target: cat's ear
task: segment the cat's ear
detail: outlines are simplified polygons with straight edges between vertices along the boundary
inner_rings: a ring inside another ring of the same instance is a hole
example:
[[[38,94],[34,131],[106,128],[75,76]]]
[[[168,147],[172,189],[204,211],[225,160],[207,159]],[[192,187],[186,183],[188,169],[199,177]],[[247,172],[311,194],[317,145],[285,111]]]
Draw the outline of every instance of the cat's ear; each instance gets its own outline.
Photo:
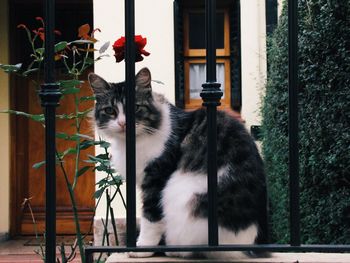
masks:
[[[135,79],[136,87],[139,88],[145,88],[151,90],[151,74],[149,69],[147,68],[142,68],[137,74]]]
[[[109,83],[106,81],[101,77],[96,74],[92,73],[91,72],[88,76],[88,79],[91,87],[93,91],[96,96],[100,96],[106,94],[110,87]]]

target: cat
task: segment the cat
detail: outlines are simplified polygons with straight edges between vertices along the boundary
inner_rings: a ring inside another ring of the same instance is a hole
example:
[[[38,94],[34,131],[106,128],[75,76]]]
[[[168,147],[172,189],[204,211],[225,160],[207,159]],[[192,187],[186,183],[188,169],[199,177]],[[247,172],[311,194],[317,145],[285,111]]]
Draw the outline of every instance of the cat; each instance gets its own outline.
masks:
[[[207,198],[207,121],[206,112],[203,108],[192,111],[185,111],[172,105],[163,95],[152,92],[150,70],[144,67],[137,74],[135,78],[136,87],[135,96],[136,142],[136,184],[141,189],[142,201],[142,215],[140,221],[140,232],[136,246],[156,246],[164,237],[166,245],[199,245],[208,243]],[[217,112],[218,206],[219,244],[244,244],[265,243],[267,239],[267,206],[266,183],[262,160],[253,140],[240,121],[222,111]],[[126,124],[125,111],[125,82],[117,83],[109,83],[92,72],[88,78],[96,99],[94,118],[98,131],[111,143],[112,165],[125,177]],[[204,256],[212,258],[244,257],[244,252],[203,252]],[[194,255],[190,252],[168,252],[167,256],[176,256],[187,257]],[[150,252],[129,253],[134,257],[148,257],[154,254]]]

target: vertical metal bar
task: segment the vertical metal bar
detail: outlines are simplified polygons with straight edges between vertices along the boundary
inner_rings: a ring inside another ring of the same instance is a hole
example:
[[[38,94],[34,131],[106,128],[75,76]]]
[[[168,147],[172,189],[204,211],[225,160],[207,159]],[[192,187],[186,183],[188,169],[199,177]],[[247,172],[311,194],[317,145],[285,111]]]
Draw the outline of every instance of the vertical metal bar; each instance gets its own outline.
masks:
[[[92,253],[89,251],[85,250],[85,255],[86,263],[93,263],[93,253]]]
[[[208,82],[216,82],[216,36],[215,32],[216,18],[216,0],[206,0],[206,13],[205,18],[206,24],[205,29],[206,27],[206,75],[207,73],[206,80]]]
[[[127,185],[127,246],[132,247],[136,247],[136,174],[135,161],[136,157],[135,142],[135,46],[134,39],[135,31],[134,26],[134,0],[125,0],[125,24],[126,46],[125,56],[126,64],[126,131],[126,163]]]
[[[45,49],[44,72],[44,79],[45,83],[41,86],[41,90],[39,94],[41,98],[42,106],[44,107],[45,121],[45,137],[46,159],[46,216],[45,239],[45,262],[56,262],[56,162],[55,151],[56,147],[55,138],[55,117],[56,109],[61,94],[59,90],[59,86],[54,82],[54,46],[55,8],[55,0],[46,0],[44,9],[45,13]]]
[[[220,90],[220,84],[216,82],[216,43],[215,32],[216,20],[215,22],[216,14],[216,0],[206,0],[206,11],[205,15],[206,19],[206,70],[207,70],[206,83],[202,84],[203,89],[200,95],[203,100],[203,105],[207,107],[207,136],[208,154],[207,158],[208,200],[208,243],[210,246],[214,246],[218,245],[218,231],[217,208],[217,135],[216,124],[217,106],[220,105],[220,100],[222,93]]]
[[[300,246],[300,222],[299,199],[299,167],[298,144],[298,19],[297,21],[298,13],[298,0],[288,0],[288,44],[289,66],[289,166],[290,188],[290,242],[292,246]]]

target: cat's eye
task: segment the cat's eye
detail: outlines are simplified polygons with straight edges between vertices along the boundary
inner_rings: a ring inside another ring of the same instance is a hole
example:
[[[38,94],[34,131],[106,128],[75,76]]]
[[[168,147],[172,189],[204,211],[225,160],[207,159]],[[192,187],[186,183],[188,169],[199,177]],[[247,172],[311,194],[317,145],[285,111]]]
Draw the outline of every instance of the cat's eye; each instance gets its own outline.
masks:
[[[141,109],[141,105],[137,104],[135,106],[135,111],[136,113],[140,111]]]
[[[105,109],[104,107],[104,112],[109,115],[115,115],[115,111],[114,108],[110,107],[106,107]]]

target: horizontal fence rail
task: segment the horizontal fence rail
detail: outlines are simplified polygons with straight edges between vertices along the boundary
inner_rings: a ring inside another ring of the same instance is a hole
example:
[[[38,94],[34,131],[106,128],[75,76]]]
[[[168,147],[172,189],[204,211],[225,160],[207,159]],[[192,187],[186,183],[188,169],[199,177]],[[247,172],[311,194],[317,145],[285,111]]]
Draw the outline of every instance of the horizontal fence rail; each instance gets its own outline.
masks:
[[[210,246],[202,245],[180,246],[149,246],[137,247],[101,246],[93,246],[85,248],[86,255],[91,257],[92,254],[97,252],[104,253],[116,252],[121,253],[133,251],[134,252],[167,252],[178,251],[185,252],[220,251],[251,251],[262,252],[266,251],[273,252],[327,252],[331,253],[342,252],[350,252],[350,245],[304,245],[294,246],[286,244],[263,244],[261,245],[224,245]]]

